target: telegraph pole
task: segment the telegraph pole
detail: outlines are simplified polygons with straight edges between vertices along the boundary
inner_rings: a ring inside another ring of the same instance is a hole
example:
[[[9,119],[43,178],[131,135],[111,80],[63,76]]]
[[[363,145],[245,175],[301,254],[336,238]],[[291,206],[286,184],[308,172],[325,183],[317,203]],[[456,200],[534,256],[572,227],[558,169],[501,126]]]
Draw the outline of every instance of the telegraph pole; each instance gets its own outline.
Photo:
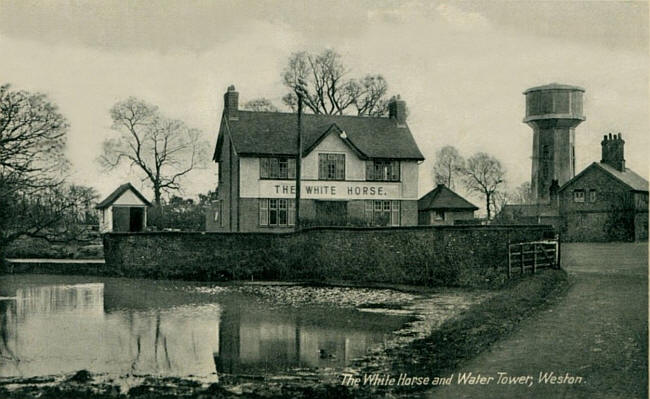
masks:
[[[295,206],[295,230],[300,231],[300,209],[301,187],[301,171],[302,149],[302,115],[303,97],[307,95],[306,84],[302,78],[298,78],[295,90],[298,99],[297,106],[297,144],[295,185],[296,189]]]

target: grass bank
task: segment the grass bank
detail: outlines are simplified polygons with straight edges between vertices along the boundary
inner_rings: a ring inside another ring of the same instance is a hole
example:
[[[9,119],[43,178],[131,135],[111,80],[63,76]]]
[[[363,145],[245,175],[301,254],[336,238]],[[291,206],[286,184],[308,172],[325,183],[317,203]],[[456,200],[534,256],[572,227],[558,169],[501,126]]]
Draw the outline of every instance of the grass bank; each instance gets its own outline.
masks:
[[[404,372],[410,376],[435,377],[448,377],[460,368],[467,361],[474,358],[487,349],[494,343],[515,331],[521,322],[548,306],[567,290],[570,284],[566,272],[559,270],[545,270],[535,275],[510,281],[493,297],[467,310],[457,318],[448,321],[424,339],[415,341],[409,346],[395,349],[389,353],[393,361],[390,374],[397,375]],[[423,387],[405,386],[397,388],[396,392],[410,392]]]

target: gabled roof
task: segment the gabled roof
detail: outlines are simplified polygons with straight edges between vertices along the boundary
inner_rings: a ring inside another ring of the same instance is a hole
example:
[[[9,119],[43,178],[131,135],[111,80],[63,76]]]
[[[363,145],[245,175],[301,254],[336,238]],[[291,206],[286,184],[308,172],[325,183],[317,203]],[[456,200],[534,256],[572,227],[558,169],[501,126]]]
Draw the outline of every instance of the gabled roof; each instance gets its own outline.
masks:
[[[334,129],[346,133],[344,141],[354,149],[362,159],[375,158],[387,158],[417,160],[425,160],[407,125],[398,125],[397,120],[384,117],[369,117],[330,115],[302,114],[303,156],[316,147],[317,143]],[[279,155],[291,156],[296,154],[297,118],[296,113],[237,111],[235,119],[223,116],[218,140],[213,159],[219,163],[224,134],[228,134],[238,155],[242,156]]]
[[[148,206],[152,206],[152,204],[134,187],[129,183],[121,185],[102,201],[96,205],[96,209],[103,209],[108,207],[114,203],[122,194],[129,190],[131,190],[144,204]]]
[[[648,191],[648,181],[627,167],[624,171],[620,171],[617,169],[606,163],[600,162],[594,162],[577,175],[562,186],[558,191],[562,191],[579,179],[590,170],[595,169],[603,171],[625,185],[631,190],[636,191]]]
[[[418,200],[418,211],[431,210],[476,210],[480,209],[442,184],[439,184],[436,188],[431,191]]]

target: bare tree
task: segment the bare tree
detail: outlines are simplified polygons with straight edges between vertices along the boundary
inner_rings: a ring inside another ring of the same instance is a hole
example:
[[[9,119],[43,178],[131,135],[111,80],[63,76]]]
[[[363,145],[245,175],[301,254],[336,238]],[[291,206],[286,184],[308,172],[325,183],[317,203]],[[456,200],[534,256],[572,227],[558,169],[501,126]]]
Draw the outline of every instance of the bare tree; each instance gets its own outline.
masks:
[[[144,176],[142,181],[148,181],[153,190],[155,205],[160,206],[162,193],[180,191],[180,180],[195,168],[202,167],[206,157],[207,144],[200,140],[200,131],[186,126],[182,121],[168,118],[161,115],[157,107],[132,97],[114,104],[110,112],[113,122],[112,128],[119,136],[103,141],[103,153],[99,158],[100,163],[109,171],[125,163],[140,170]]]
[[[259,99],[254,99],[247,102],[242,105],[242,108],[246,110],[260,112],[279,112],[279,109],[269,100],[265,98],[257,98]]]
[[[504,182],[505,172],[500,162],[495,158],[483,152],[480,152],[475,154],[467,160],[463,180],[466,189],[470,192],[475,192],[484,195],[488,221],[493,213],[491,211],[494,206],[493,196]]]
[[[434,179],[436,184],[444,184],[451,189],[455,188],[455,180],[463,175],[465,166],[465,161],[456,148],[452,146],[445,146],[436,152],[435,161],[433,168]]]
[[[24,236],[49,238],[54,228],[59,228],[63,219],[74,209],[78,209],[86,203],[88,192],[65,185],[64,178],[69,166],[64,154],[66,133],[68,128],[68,123],[55,106],[42,94],[11,90],[10,85],[1,85],[0,90],[0,264],[3,260],[6,248],[12,241]]]
[[[531,183],[527,181],[516,187],[513,191],[508,194],[508,203],[517,204],[530,204],[533,202],[533,198],[531,186]]]
[[[349,70],[342,62],[339,54],[331,49],[327,49],[319,54],[312,54],[305,52],[300,52],[292,54],[283,74],[283,82],[290,90],[288,94],[283,97],[283,102],[292,109],[296,110],[297,98],[294,90],[300,77],[307,83],[308,93],[303,99],[306,109],[316,114],[332,114],[339,115],[351,113],[354,109],[357,115],[364,116],[380,116],[387,113],[387,102],[386,97],[388,86],[384,78],[379,75],[367,75],[359,80],[346,78]]]

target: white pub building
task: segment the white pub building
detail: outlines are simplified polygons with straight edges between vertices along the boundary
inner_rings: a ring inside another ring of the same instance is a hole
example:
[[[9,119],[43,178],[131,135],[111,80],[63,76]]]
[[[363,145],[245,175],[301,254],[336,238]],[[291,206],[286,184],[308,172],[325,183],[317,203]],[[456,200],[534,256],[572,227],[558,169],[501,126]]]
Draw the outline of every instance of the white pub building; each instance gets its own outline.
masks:
[[[424,159],[406,123],[406,106],[403,100],[393,98],[389,104],[389,117],[367,117],[303,114],[301,193],[300,213],[301,225],[401,226],[418,224],[418,166]],[[238,93],[232,85],[224,95],[224,109],[213,160],[219,163],[218,199],[207,218],[206,230],[210,231],[245,232],[288,231],[295,226],[295,161],[297,142],[297,117],[295,113],[245,111],[238,109]]]

